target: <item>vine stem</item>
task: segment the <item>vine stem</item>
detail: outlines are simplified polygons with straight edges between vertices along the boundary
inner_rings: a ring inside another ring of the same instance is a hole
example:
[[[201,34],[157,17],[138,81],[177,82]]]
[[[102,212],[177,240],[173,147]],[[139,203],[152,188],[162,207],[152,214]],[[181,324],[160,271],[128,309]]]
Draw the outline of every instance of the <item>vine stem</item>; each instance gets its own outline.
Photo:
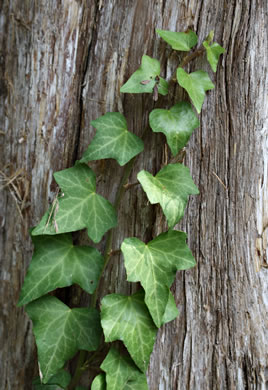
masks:
[[[97,286],[93,295],[92,296],[90,307],[92,308],[96,307],[99,291],[100,286],[100,282],[103,276],[109,262],[112,253],[113,229],[111,229],[108,234],[105,247],[104,254],[104,262],[101,273]],[[116,194],[114,206],[115,210],[118,211],[119,206],[125,192],[129,187],[128,180],[133,167],[136,160],[137,156],[136,156],[130,160],[125,167],[124,174]],[[75,373],[67,390],[74,390],[76,385],[77,385],[83,372],[83,368],[87,355],[87,351],[81,350],[79,354],[78,360],[76,368]],[[205,48],[202,47],[191,53],[185,56],[179,66],[180,67],[184,67],[190,62],[194,59],[200,56],[205,52]],[[141,138],[143,139],[147,131],[147,127],[146,127]]]
[[[113,236],[113,229],[111,229],[108,234],[105,247],[104,254],[104,263],[102,268],[101,273],[97,286],[93,295],[92,296],[90,307],[92,308],[96,307],[100,285],[100,282],[108,264],[111,256],[111,252]],[[117,212],[122,198],[126,190],[125,186],[127,183],[134,164],[136,160],[136,156],[129,161],[125,167],[124,174],[116,194],[114,207]],[[73,390],[78,383],[83,372],[83,366],[85,362],[87,354],[87,351],[81,350],[79,354],[78,360],[76,368],[75,373],[67,390]]]

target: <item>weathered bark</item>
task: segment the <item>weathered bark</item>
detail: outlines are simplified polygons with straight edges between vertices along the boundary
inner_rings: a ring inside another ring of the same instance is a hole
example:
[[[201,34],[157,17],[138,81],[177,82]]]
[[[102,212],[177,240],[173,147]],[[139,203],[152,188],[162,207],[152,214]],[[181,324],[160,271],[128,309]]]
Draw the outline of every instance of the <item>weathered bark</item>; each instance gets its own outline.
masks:
[[[27,230],[38,222],[56,192],[51,173],[72,165],[81,155],[95,133],[89,122],[108,111],[121,111],[127,117],[129,128],[140,136],[148,122],[148,114],[153,107],[151,96],[118,94],[120,87],[138,66],[142,55],[147,54],[161,59],[163,75],[171,76],[179,61],[177,55],[155,35],[155,28],[181,31],[192,25],[202,42],[211,29],[215,30],[215,40],[227,49],[215,75],[211,75],[216,86],[207,96],[200,118],[201,124],[188,145],[185,163],[190,167],[194,179],[200,190],[200,195],[191,199],[186,216],[181,226],[189,235],[188,243],[197,260],[197,268],[178,275],[173,288],[181,316],[160,330],[148,373],[151,390],[190,389],[266,389],[268,381],[268,319],[267,243],[268,239],[267,166],[267,2],[263,0],[225,1],[172,0],[124,1],[27,1],[3,0],[0,4],[1,18],[0,52],[1,184],[5,184],[10,176],[13,180],[4,189],[0,198],[1,254],[1,280],[0,387],[9,390],[30,389],[32,376],[36,368],[34,361],[34,343],[30,322],[22,309],[15,308],[19,293],[31,255],[32,248]],[[119,226],[114,233],[113,248],[118,249],[124,237],[135,236],[147,241],[166,228],[159,208],[150,206],[141,188],[135,185],[127,191],[119,211]],[[156,173],[165,159],[164,137],[148,131],[144,153],[138,157],[131,179],[136,182],[136,174],[141,168]],[[91,164],[98,175],[98,191],[112,201],[123,171],[115,161]],[[103,292],[130,292],[136,287],[126,283],[122,257],[114,256],[104,280],[116,286],[103,288]],[[200,58],[188,69],[209,68],[205,60]],[[173,87],[175,95],[170,101],[178,101],[182,93],[178,87]],[[168,105],[168,98],[161,98],[161,105]]]

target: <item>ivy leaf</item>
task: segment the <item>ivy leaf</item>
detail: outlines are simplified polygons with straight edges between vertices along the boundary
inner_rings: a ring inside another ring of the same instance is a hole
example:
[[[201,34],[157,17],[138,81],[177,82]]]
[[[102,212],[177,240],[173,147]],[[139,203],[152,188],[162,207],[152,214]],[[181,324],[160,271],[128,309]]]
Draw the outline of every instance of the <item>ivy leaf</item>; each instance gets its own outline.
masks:
[[[186,32],[175,32],[164,30],[162,30],[156,29],[156,31],[160,36],[163,39],[173,48],[171,49],[182,51],[188,51],[194,46],[197,44],[198,38],[196,34],[192,31],[190,30]]]
[[[167,139],[167,142],[172,152],[173,156],[177,155],[180,150],[185,146],[189,139],[194,129],[199,126],[199,121],[191,107],[191,105],[187,102],[180,102],[172,107],[168,110],[164,109],[155,109],[150,113],[149,118],[149,122],[151,127],[154,132],[160,132],[164,133]]]
[[[105,374],[98,374],[94,379],[91,386],[91,390],[106,390],[107,387],[106,386]]]
[[[108,295],[103,298],[101,306],[101,320],[106,342],[111,342],[117,340],[122,340],[135,363],[144,373],[146,371],[156,336],[157,329],[153,322],[146,306],[144,303],[144,291],[140,291],[130,296],[125,296],[117,294]]]
[[[63,233],[80,230],[87,227],[89,237],[96,243],[99,242],[106,231],[116,226],[117,222],[116,214],[114,209],[110,202],[96,193],[96,180],[94,172],[85,164],[76,163],[73,167],[55,173],[54,176],[62,191],[62,195],[59,195],[55,202],[45,214],[37,227],[32,230],[32,235],[37,235],[46,234],[53,235],[57,233]]]
[[[47,383],[48,384],[42,384],[40,378],[38,377],[33,380],[33,386],[34,390],[56,390],[68,388],[67,387],[70,382],[71,378],[71,374],[63,369],[60,369],[57,374],[53,375]]]
[[[169,164],[160,170],[155,177],[148,172],[143,170],[138,173],[137,177],[147,195],[148,198],[151,204],[161,203],[160,204],[167,219],[169,228],[173,228],[178,221],[183,217],[185,208],[188,200],[188,196],[192,194],[198,194],[199,192],[192,179],[188,168],[181,164],[177,163],[175,164]]]
[[[208,41],[204,41],[203,44],[204,48],[205,46],[207,57],[207,59],[214,73],[215,71],[216,73],[217,66],[219,59],[220,55],[224,53],[225,51],[225,49],[218,44],[219,43],[214,42],[210,44],[209,43]]]
[[[166,95],[168,92],[168,84],[160,75],[160,62],[157,60],[146,55],[142,55],[142,60],[141,67],[136,71],[132,75],[126,83],[121,87],[120,92],[125,93],[152,93],[155,85],[158,83],[157,78],[159,78],[158,92],[162,95]]]
[[[94,309],[82,308],[77,308],[71,309],[54,296],[46,296],[32,302],[26,306],[27,313],[33,322],[33,329],[37,344],[39,365],[43,383],[47,383],[49,379],[61,369],[67,360],[73,357],[78,350],[95,351],[98,347],[101,335],[101,330],[98,311]]]
[[[161,327],[164,318],[165,322],[169,315],[168,313],[165,314],[167,305],[170,304],[170,293],[169,289],[174,280],[177,271],[189,269],[196,264],[191,252],[185,243],[187,236],[184,232],[170,230],[170,231],[161,234],[153,240],[146,244],[136,238],[128,238],[123,241],[121,249],[124,255],[125,266],[127,271],[127,280],[131,282],[140,282],[145,291],[145,302],[157,327]]]
[[[179,312],[176,306],[176,304],[172,293],[169,290],[169,296],[166,308],[165,307],[165,312],[163,316],[162,323],[167,323],[174,320],[179,314]]]
[[[30,265],[22,288],[18,305],[20,306],[40,297],[57,288],[65,287],[77,283],[83,289],[90,294],[94,293],[103,265],[103,258],[97,250],[88,246],[77,246],[73,245],[71,234],[63,234],[54,236],[47,235],[32,237],[35,248],[33,257]]]
[[[133,362],[128,356],[124,356],[119,353],[115,348],[111,348],[108,354],[102,364],[101,369],[105,371],[106,373],[107,390],[122,390],[131,389],[148,390],[148,387],[146,377],[143,373],[140,372]]]
[[[179,67],[177,70],[177,78],[179,85],[185,89],[189,95],[198,113],[200,113],[205,97],[205,92],[214,88],[214,85],[209,78],[208,73],[202,70],[197,71],[189,74]]]
[[[126,119],[122,114],[115,112],[111,112],[104,115],[95,120],[91,121],[91,123],[97,130],[96,134],[88,148],[83,155],[81,162],[110,158],[114,158],[121,166],[126,164],[131,159],[142,151],[144,147],[143,142],[140,138],[128,131]]]

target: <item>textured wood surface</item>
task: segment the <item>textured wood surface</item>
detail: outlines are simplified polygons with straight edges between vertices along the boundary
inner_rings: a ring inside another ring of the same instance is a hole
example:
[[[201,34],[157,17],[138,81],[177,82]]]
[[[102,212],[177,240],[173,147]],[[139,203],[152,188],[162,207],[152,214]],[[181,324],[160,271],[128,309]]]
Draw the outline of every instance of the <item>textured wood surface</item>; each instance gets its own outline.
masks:
[[[34,342],[30,323],[23,309],[15,308],[32,249],[27,230],[37,223],[55,194],[55,184],[52,179],[53,172],[71,166],[86,148],[95,133],[89,122],[108,111],[120,111],[126,116],[129,128],[140,136],[148,123],[148,115],[154,106],[150,96],[118,94],[120,87],[138,66],[142,55],[146,54],[160,59],[164,75],[169,79],[181,59],[155,34],[155,28],[183,31],[190,26],[196,31],[201,42],[211,30],[215,30],[215,38],[226,50],[215,76],[201,57],[187,69],[192,71],[201,67],[209,71],[216,86],[207,96],[200,118],[201,123],[187,147],[185,163],[190,167],[194,179],[200,190],[200,195],[191,199],[186,216],[179,227],[186,230],[189,236],[188,243],[198,262],[196,269],[178,274],[173,289],[180,312],[180,317],[160,330],[148,373],[150,390],[248,389],[265,390],[268,385],[268,274],[267,266],[268,210],[267,57],[267,2],[263,0],[226,1],[170,0],[65,1],[1,0],[0,5],[0,118],[0,185],[6,185],[0,193],[0,250],[1,256],[0,311],[0,388],[7,390],[31,389],[31,379],[36,370]],[[133,236],[148,241],[166,227],[159,208],[150,206],[140,186],[133,186],[126,193],[119,211],[119,227],[114,231],[113,249],[118,249],[124,237]],[[130,181],[135,182],[137,172],[142,168],[156,174],[165,160],[164,136],[147,131],[145,151],[138,158]],[[124,169],[111,160],[91,165],[97,173],[98,191],[112,201]],[[114,255],[104,281],[115,283],[115,288],[103,288],[103,292],[132,292],[136,287],[125,282],[125,273],[121,257]],[[165,107],[187,95],[174,85],[168,98],[161,98],[158,104]],[[71,304],[79,302],[79,297],[74,297]],[[98,246],[103,249],[104,239]]]

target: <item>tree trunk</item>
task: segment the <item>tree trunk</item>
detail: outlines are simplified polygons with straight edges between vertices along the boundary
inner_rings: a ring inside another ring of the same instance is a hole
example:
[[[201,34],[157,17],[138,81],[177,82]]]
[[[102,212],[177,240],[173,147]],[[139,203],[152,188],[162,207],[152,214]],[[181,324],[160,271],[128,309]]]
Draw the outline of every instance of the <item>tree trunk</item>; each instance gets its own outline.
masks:
[[[0,388],[7,390],[31,389],[32,378],[36,371],[34,341],[30,322],[23,309],[16,308],[20,289],[33,251],[27,230],[37,223],[55,195],[55,183],[52,178],[53,172],[71,166],[83,153],[95,133],[90,121],[109,111],[120,111],[126,116],[130,130],[140,136],[148,123],[148,115],[154,106],[150,95],[120,95],[119,88],[138,67],[143,53],[160,59],[164,76],[170,78],[180,59],[155,33],[155,28],[184,32],[190,26],[199,35],[199,45],[212,29],[216,39],[226,50],[215,75],[210,73],[216,88],[207,95],[200,119],[201,124],[192,137],[187,147],[185,164],[189,166],[201,194],[191,199],[186,215],[180,227],[188,233],[188,244],[197,260],[198,266],[188,272],[178,272],[173,288],[181,316],[160,329],[148,373],[150,390],[248,389],[265,390],[268,385],[268,286],[267,253],[268,231],[267,183],[268,178],[267,91],[267,2],[263,0],[208,0],[204,1],[150,0],[98,0],[33,1],[1,0],[0,5],[0,51],[1,183],[3,191],[0,200],[1,301],[0,366]],[[166,227],[160,209],[149,204],[140,186],[133,186],[126,192],[119,211],[119,225],[114,232],[113,249],[118,249],[124,238],[135,236],[147,242]],[[138,158],[131,179],[135,183],[137,171],[144,169],[156,174],[165,158],[164,136],[149,131],[145,141],[145,150]],[[123,171],[114,160],[108,162],[91,164],[97,175],[98,191],[112,202]],[[126,282],[122,256],[114,255],[104,279],[108,285],[101,293],[134,291],[136,286]],[[209,69],[205,59],[200,57],[188,70]],[[174,90],[173,103],[186,96],[178,86]],[[78,298],[76,288],[72,288],[72,303],[85,302],[85,297]],[[162,98],[162,104],[167,106],[167,99]],[[98,247],[103,249],[105,237]]]

